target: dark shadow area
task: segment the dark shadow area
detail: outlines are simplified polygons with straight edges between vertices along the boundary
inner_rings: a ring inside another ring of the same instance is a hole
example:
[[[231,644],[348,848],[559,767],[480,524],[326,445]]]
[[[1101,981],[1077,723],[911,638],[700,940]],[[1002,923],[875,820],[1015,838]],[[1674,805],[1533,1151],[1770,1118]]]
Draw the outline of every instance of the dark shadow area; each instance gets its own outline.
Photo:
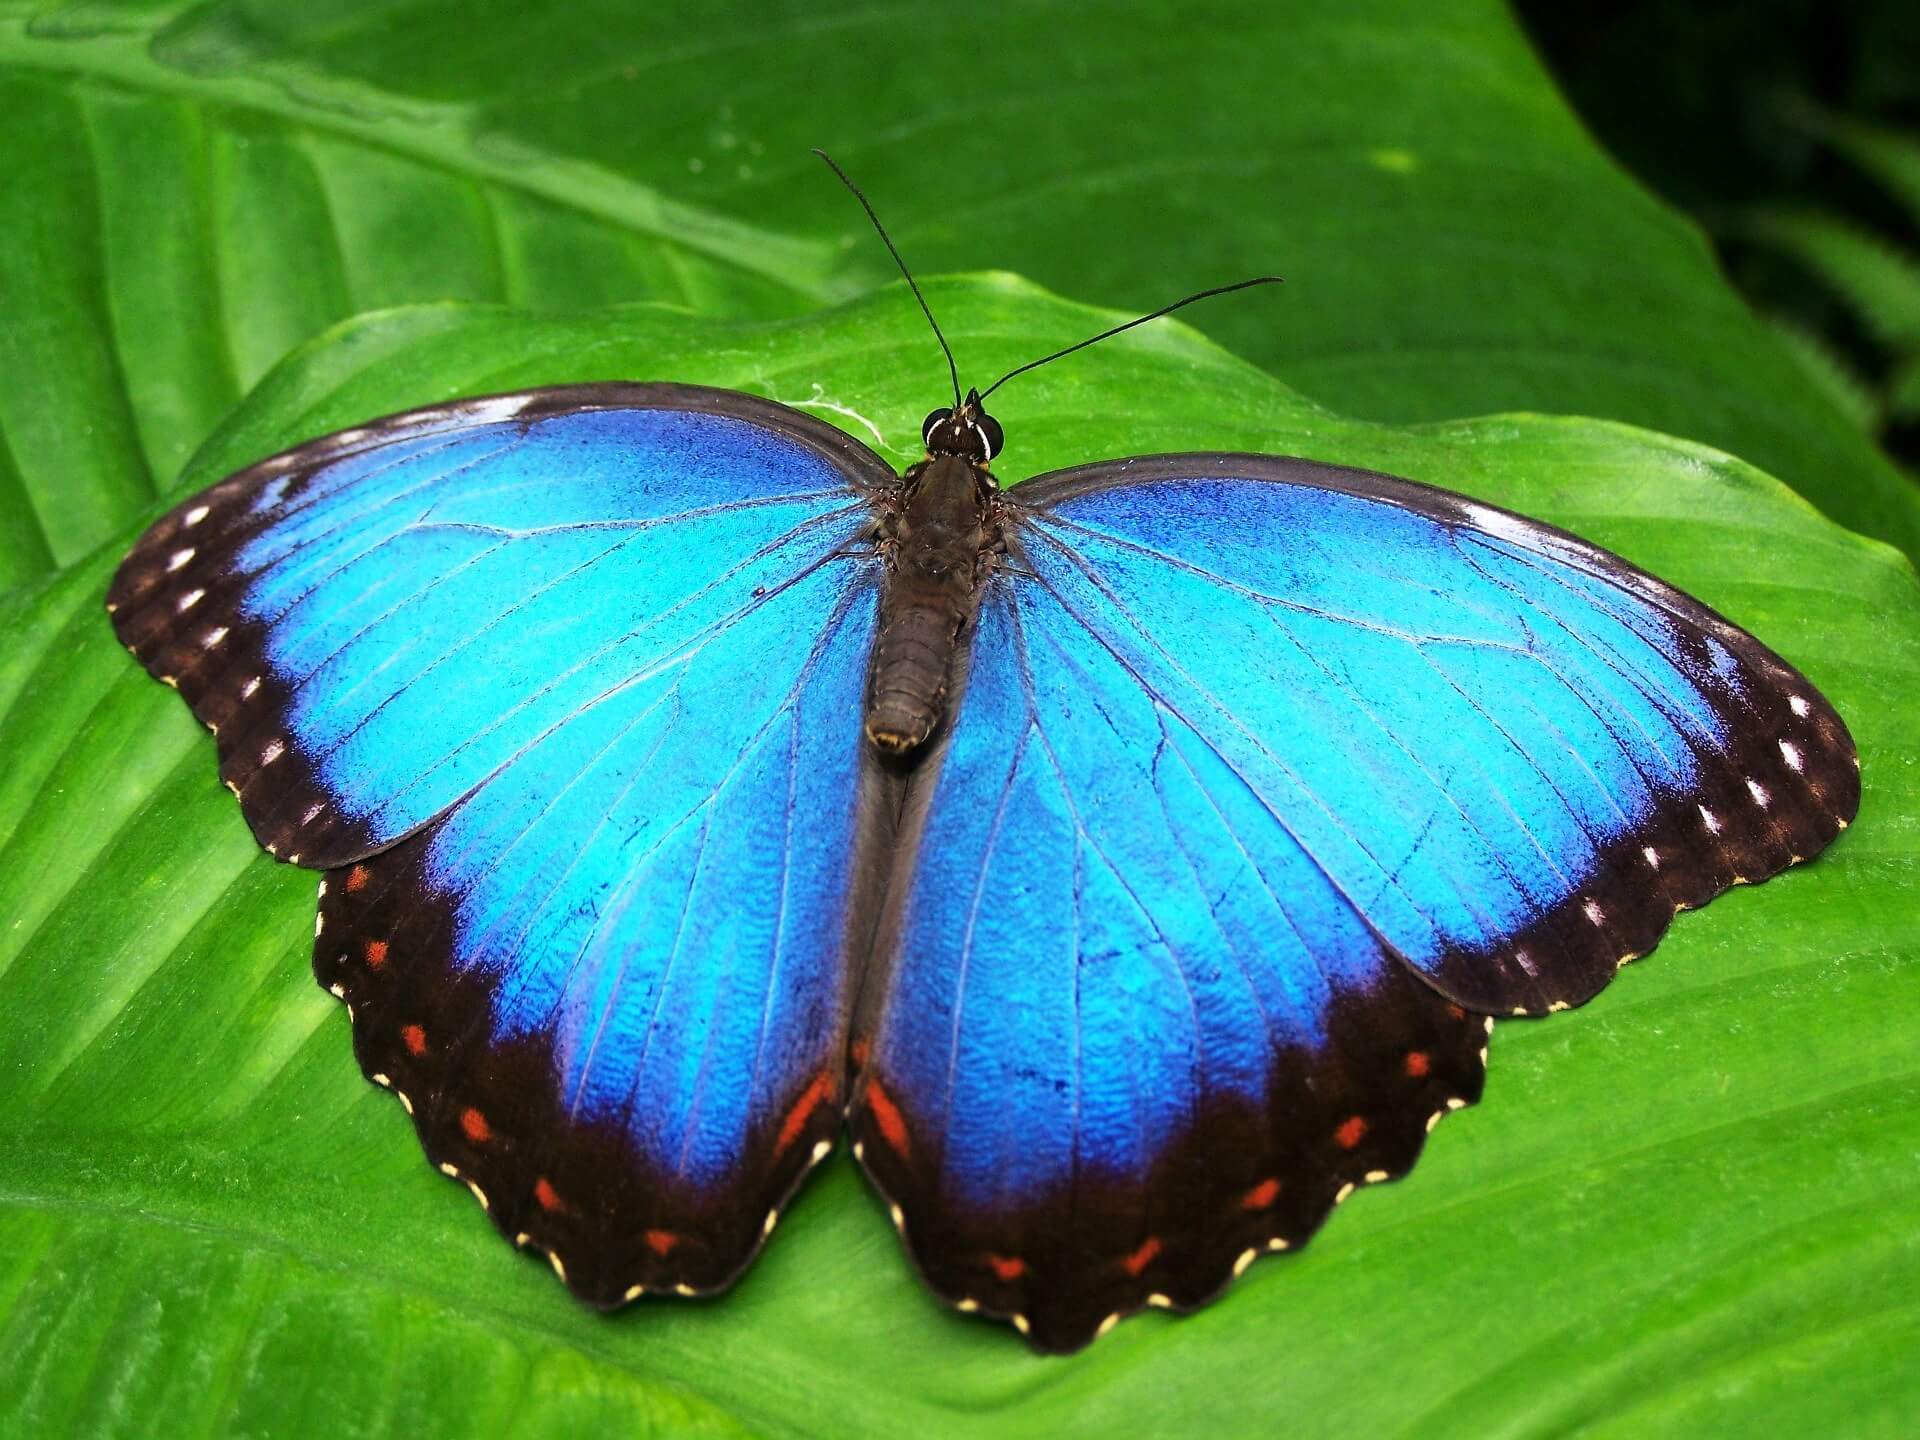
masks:
[[[1818,385],[1911,471],[1920,472],[1920,29],[1912,0],[1635,0],[1609,4],[1516,0],[1517,12],[1575,108],[1602,144],[1654,191],[1691,214],[1713,239],[1730,276]]]

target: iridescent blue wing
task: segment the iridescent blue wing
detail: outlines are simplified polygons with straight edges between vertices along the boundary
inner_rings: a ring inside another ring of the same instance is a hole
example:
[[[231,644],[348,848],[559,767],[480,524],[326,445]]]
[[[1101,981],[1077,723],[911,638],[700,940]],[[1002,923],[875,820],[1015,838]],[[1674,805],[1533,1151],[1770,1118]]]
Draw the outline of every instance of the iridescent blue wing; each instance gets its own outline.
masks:
[[[861,1154],[933,1285],[966,1307],[1013,1316],[1040,1346],[1070,1349],[1139,1304],[1198,1305],[1262,1249],[1300,1245],[1351,1187],[1405,1172],[1437,1116],[1480,1093],[1488,1014],[1539,1013],[1584,1001],[1663,932],[1674,912],[1819,851],[1855,813],[1858,775],[1845,726],[1808,682],[1752,638],[1685,596],[1570,535],[1409,482],[1290,460],[1218,455],[1156,458],[1061,472],[1009,494],[1011,563],[991,583],[946,756],[907,810],[923,841],[881,939],[888,963],[856,1023],[853,1126]]]
[[[714,1289],[739,1271],[763,1239],[772,1215],[840,1124],[861,767],[860,700],[874,616],[870,489],[893,478],[881,460],[828,426],[747,396],[666,386],[584,386],[469,402],[397,417],[265,461],[175,508],[131,552],[110,595],[120,636],[218,731],[224,772],[261,840],[286,858],[325,869],[314,970],[350,1007],[362,1068],[403,1097],[432,1160],[469,1183],[509,1238],[545,1251],[583,1299],[615,1305],[641,1288]]]
[[[223,776],[268,851],[316,868],[342,864],[390,844],[435,817],[614,677],[701,634],[742,594],[783,580],[866,523],[865,492],[892,479],[885,464],[849,436],[784,407],[731,392],[685,386],[604,384],[531,391],[418,410],[333,435],[260,462],[177,506],[145,533],[119,569],[107,600],[119,637],[154,674],[176,687],[218,738]]]

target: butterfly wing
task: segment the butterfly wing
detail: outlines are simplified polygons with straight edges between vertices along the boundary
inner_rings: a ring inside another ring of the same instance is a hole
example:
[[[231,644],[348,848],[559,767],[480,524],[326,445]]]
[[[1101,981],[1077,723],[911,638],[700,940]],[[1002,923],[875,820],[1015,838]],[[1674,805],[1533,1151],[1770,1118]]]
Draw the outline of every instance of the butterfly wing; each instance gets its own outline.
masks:
[[[414,411],[328,437],[260,462],[175,507],[144,534],[117,572],[107,600],[118,636],[156,676],[177,687],[218,739],[223,777],[268,851],[319,869],[341,864],[389,845],[439,814],[616,677],[690,643],[757,586],[776,585],[867,523],[866,492],[893,482],[890,468],[848,435],[776,404],[702,387],[604,384],[524,392]]]
[[[1819,851],[1855,812],[1859,780],[1845,726],[1810,684],[1753,639],[1678,592],[1564,533],[1400,480],[1267,457],[1182,456],[1086,468],[1027,483],[1011,494],[1013,563],[993,580],[976,633],[965,695],[941,766],[911,799],[923,844],[882,940],[891,966],[856,1028],[855,1139],[931,1283],[964,1306],[1010,1315],[1044,1348],[1072,1348],[1141,1303],[1199,1304],[1262,1249],[1298,1245],[1353,1186],[1404,1172],[1438,1114],[1478,1096],[1489,1013],[1538,1013],[1583,1001],[1659,937],[1675,911]]]
[[[775,592],[748,616],[568,720],[438,821],[391,849],[327,875],[314,954],[316,975],[352,1006],[356,1051],[367,1075],[403,1096],[431,1160],[469,1185],[510,1239],[543,1250],[581,1298],[613,1306],[645,1290],[707,1291],[727,1284],[753,1255],[790,1192],[841,1129],[856,883],[857,802],[864,751],[858,716],[876,613],[869,562],[838,560]]]
[[[578,1295],[611,1306],[645,1289],[709,1290],[730,1281],[761,1244],[775,1211],[840,1126],[862,764],[859,706],[875,615],[867,490],[891,475],[881,461],[828,427],[748,397],[662,386],[592,386],[500,398],[403,416],[266,461],[175,509],[134,549],[112,591],[121,636],[219,731],[224,771],[263,842],[325,868],[315,942],[315,974],[349,1005],[362,1068],[403,1098],[433,1162],[467,1182],[508,1237],[544,1252]]]

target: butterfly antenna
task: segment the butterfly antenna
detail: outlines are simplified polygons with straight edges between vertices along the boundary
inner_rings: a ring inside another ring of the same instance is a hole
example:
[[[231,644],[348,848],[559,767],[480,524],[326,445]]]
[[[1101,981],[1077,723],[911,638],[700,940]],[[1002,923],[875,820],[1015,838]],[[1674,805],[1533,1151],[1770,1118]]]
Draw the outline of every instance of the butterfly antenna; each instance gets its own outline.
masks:
[[[1200,300],[1261,285],[1283,283],[1279,276],[1262,276],[1197,292],[1153,312],[1102,332],[1078,343],[1010,371],[980,393],[982,400],[1012,378],[1131,329],[1162,317]]]
[[[858,201],[893,258],[924,313],[945,355],[949,367],[956,409],[960,408],[962,400],[954,356],[923,295],[901,256],[864,193],[826,152],[816,147],[813,151],[835,174]]]

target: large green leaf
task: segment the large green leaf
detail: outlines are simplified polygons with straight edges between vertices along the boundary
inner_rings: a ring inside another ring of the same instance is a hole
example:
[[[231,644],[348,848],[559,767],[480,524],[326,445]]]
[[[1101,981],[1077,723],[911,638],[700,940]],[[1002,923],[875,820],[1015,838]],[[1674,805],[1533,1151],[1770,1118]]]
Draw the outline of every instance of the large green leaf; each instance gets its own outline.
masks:
[[[679,1432],[821,1435],[1466,1435],[1788,1433],[1908,1434],[1920,1403],[1920,1080],[1914,1062],[1920,983],[1911,913],[1919,830],[1920,593],[1904,560],[1829,523],[1775,482],[1724,454],[1612,424],[1520,415],[1394,430],[1335,417],[1176,326],[1120,340],[1005,393],[1009,477],[1134,446],[1255,448],[1371,465],[1454,487],[1572,527],[1703,596],[1805,668],[1854,726],[1866,769],[1860,822],[1820,861],[1680,919],[1668,941],[1581,1012],[1496,1029],[1487,1102],[1443,1124],[1411,1179],[1358,1196],[1301,1255],[1262,1261],[1218,1304],[1192,1318],[1141,1317],[1070,1360],[1034,1358],[1010,1331],[943,1311],[913,1278],[886,1221],[844,1158],[824,1168],[743,1284],[718,1303],[645,1302],[612,1319],[587,1312],[499,1239],[464,1190],[431,1172],[400,1109],[357,1076],[344,1017],[306,973],[315,879],[260,855],[215,774],[211,740],[115,645],[100,605],[118,543],[5,603],[0,696],[0,1433],[357,1434]],[[569,316],[456,306],[391,312],[340,328],[269,376],[189,469],[183,488],[281,445],[402,405],[537,382],[652,375],[745,388],[810,407],[905,459],[929,394],[924,329],[897,288],[803,322],[724,322],[644,307]],[[1074,338],[1109,319],[1002,276],[931,285],[966,354],[992,366]]]
[[[832,249],[681,205],[593,164],[480,142],[458,108],[406,102],[343,81],[294,87],[288,80],[212,72],[192,45],[170,44],[135,15],[128,34],[103,9],[34,24],[0,18],[0,135],[7,139],[8,183],[0,188],[0,368],[0,584],[32,574],[98,544],[171,480],[214,423],[291,347],[354,311],[434,298],[582,305],[652,296],[714,311],[788,312],[825,290]]]
[[[478,298],[566,306],[653,297],[716,312],[771,317],[889,278],[885,256],[806,146],[832,147],[867,184],[923,271],[1003,265],[1077,297],[1144,309],[1202,284],[1278,269],[1286,290],[1217,304],[1195,322],[1303,392],[1351,414],[1402,422],[1517,408],[1611,416],[1714,444],[1767,467],[1842,522],[1920,552],[1920,501],[1720,280],[1700,235],[1623,176],[1574,121],[1499,0],[1094,7],[1010,0],[822,11],[804,3],[530,6],[518,0],[85,0],[0,0],[0,130],[10,171],[0,199],[0,584],[74,558],[130,518],[246,384],[290,345],[350,311],[405,301]]]

